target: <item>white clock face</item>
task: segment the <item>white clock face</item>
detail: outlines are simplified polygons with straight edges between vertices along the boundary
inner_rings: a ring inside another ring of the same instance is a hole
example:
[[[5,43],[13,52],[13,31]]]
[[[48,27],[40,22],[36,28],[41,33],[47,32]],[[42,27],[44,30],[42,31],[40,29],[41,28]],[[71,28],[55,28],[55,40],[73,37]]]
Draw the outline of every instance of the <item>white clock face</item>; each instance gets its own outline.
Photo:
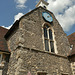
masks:
[[[46,21],[51,22],[53,21],[52,17],[49,13],[45,12],[43,12],[42,15]]]

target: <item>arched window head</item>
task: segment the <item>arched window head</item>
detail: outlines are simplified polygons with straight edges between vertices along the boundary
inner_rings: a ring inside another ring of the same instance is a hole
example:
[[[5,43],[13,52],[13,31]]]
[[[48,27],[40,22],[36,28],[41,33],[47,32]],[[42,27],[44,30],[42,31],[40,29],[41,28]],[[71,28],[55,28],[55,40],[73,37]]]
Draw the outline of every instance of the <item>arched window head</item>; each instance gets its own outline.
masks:
[[[43,28],[44,32],[44,37],[45,49],[47,51],[54,52],[54,43],[52,30],[50,26],[46,24],[45,24]]]

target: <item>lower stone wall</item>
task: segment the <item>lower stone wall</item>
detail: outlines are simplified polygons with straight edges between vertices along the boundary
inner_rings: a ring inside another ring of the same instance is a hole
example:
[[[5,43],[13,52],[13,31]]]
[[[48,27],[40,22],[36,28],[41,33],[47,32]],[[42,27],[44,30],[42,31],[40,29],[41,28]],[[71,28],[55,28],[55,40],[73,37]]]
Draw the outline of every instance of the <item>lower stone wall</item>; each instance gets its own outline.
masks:
[[[59,75],[65,74],[72,75],[69,61],[68,61],[67,57],[63,57],[63,56],[56,55],[52,53],[45,52],[31,49],[25,48],[21,48],[21,47],[17,49],[16,50],[11,52],[11,54],[8,70],[8,75],[28,75],[26,74],[31,73],[31,75],[37,75],[38,72],[44,72],[48,74],[46,75],[56,75],[54,74]]]

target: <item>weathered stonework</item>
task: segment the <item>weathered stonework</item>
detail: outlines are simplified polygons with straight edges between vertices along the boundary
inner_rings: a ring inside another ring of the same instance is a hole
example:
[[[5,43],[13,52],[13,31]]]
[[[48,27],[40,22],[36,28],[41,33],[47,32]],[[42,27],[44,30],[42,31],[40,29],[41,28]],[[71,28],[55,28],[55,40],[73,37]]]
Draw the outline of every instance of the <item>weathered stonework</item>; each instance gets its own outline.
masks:
[[[55,72],[59,75],[61,75],[63,73],[67,73],[68,75],[72,75],[70,71],[71,71],[69,62],[67,58],[62,56],[57,55],[50,53],[37,50],[23,48],[19,47],[19,48],[15,50],[17,51],[12,51],[10,62],[12,64],[9,64],[9,70],[8,71],[9,75],[28,75],[26,74],[30,71],[32,75],[37,75],[37,72],[45,72],[49,74],[47,75],[53,75],[54,71]],[[13,57],[14,55],[14,59]],[[12,61],[13,60],[15,61]]]
[[[34,10],[27,14],[23,16],[20,20],[18,28],[16,30],[15,29],[13,34],[9,35],[9,38],[7,40],[9,47],[11,50],[11,55],[9,64],[8,73],[10,75],[27,75],[28,72],[31,72],[31,75],[37,75],[37,72],[46,72],[47,74],[48,75],[53,75],[53,73],[57,73],[57,75],[60,75],[66,73],[69,75],[72,75],[71,71],[70,64],[67,58],[67,54],[69,50],[69,43],[67,39],[66,35],[58,22],[55,17],[51,12],[46,10],[41,7],[35,9]],[[51,14],[53,18],[53,23],[51,24],[53,29],[54,29],[54,33],[55,37],[56,45],[58,53],[57,54],[53,53],[47,52],[44,50],[43,35],[42,27],[44,26],[41,26],[45,23],[46,23],[42,16],[42,12],[46,12],[45,11]]]

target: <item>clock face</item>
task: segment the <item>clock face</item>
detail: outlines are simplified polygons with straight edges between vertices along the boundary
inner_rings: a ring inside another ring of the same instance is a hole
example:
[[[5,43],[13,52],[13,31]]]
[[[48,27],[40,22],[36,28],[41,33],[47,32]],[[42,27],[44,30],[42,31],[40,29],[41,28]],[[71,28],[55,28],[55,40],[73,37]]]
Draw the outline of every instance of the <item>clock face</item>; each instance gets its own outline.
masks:
[[[48,13],[47,12],[43,12],[42,15],[46,21],[50,22],[54,21],[53,20],[52,16]]]

